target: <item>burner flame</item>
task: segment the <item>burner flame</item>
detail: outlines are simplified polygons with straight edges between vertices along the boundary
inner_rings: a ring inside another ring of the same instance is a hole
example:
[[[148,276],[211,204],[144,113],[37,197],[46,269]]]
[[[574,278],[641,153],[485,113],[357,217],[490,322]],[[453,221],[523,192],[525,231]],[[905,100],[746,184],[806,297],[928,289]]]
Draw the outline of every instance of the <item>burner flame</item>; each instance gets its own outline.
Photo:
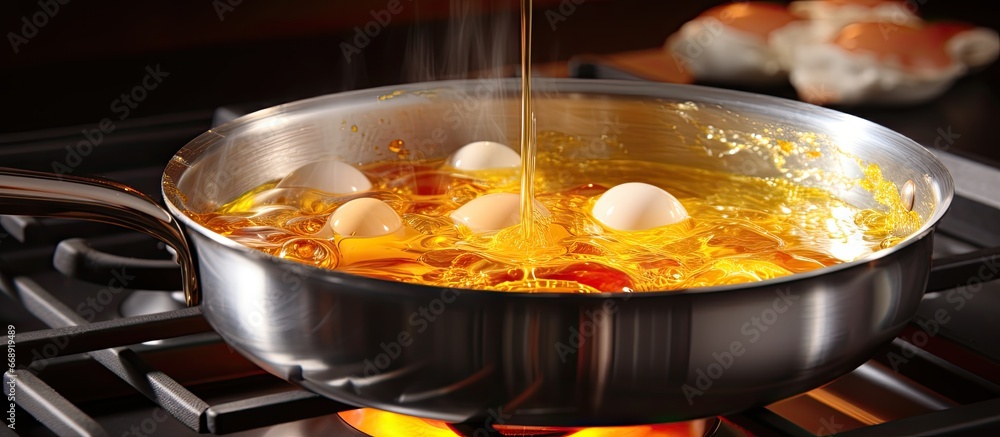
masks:
[[[613,427],[569,428],[534,426],[495,425],[495,430],[503,436],[590,437],[700,437],[712,434],[718,419],[711,418],[684,422],[646,425]],[[367,408],[340,412],[339,416],[347,423],[359,431],[368,435],[378,437],[389,436],[416,435],[428,437],[460,437],[465,435],[445,422],[409,416]]]

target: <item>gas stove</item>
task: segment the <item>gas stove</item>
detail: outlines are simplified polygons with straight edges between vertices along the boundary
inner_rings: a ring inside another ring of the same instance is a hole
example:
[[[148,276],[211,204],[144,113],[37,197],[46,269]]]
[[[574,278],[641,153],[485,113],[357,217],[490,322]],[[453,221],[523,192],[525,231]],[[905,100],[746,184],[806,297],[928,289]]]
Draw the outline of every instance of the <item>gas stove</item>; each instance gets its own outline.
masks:
[[[610,429],[563,429],[504,427],[500,418],[482,423],[448,424],[360,409],[318,396],[270,375],[228,347],[203,319],[199,308],[185,308],[180,292],[180,273],[168,249],[148,236],[105,225],[78,221],[11,216],[0,216],[0,324],[7,328],[2,342],[16,346],[15,370],[4,373],[4,394],[12,384],[17,391],[11,412],[15,426],[0,428],[0,435],[170,435],[223,434],[243,436],[344,435],[563,435],[586,436],[609,435],[654,436],[693,435],[744,436],[869,436],[967,433],[976,436],[1000,429],[1000,289],[997,255],[1000,249],[1000,169],[936,149],[956,179],[958,196],[935,237],[934,265],[927,293],[917,316],[898,338],[853,372],[825,386],[792,398],[737,414],[691,422]],[[157,199],[163,164],[186,142],[213,125],[247,112],[251,107],[237,106],[122,122],[87,157],[72,158],[64,145],[80,142],[81,128],[55,129],[0,137],[0,165],[48,172],[70,163],[73,174],[98,175],[125,183]]]

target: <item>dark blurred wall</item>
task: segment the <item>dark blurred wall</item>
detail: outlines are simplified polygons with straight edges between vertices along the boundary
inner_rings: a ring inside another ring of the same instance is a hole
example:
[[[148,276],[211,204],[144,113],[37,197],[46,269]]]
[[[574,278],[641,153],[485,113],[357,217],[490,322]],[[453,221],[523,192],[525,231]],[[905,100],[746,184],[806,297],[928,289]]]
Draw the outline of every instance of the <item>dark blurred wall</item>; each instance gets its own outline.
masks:
[[[516,62],[516,0],[413,0],[268,2],[260,0],[143,1],[5,0],[0,7],[0,28],[6,39],[0,50],[0,132],[22,131],[53,126],[93,123],[111,114],[115,99],[143,81],[149,67],[159,66],[166,75],[130,113],[130,117],[206,108],[234,102],[285,101],[343,90],[391,84],[444,74],[445,41],[467,35],[446,20],[451,16],[465,16],[469,23],[481,26],[480,35],[510,37],[503,58]],[[683,23],[719,1],[599,0],[535,0],[535,62],[566,59],[580,53],[603,53],[658,46]],[[997,28],[1000,17],[982,3],[969,0],[912,0],[926,17],[958,19]],[[354,31],[380,19],[378,34],[367,42]],[[493,60],[479,54],[464,64],[470,68],[488,64]],[[412,72],[416,56],[425,59],[429,72]],[[414,34],[421,37],[420,51],[413,47]],[[356,52],[342,45],[363,42]],[[34,18],[38,26],[24,24]],[[987,74],[997,75],[995,65]]]

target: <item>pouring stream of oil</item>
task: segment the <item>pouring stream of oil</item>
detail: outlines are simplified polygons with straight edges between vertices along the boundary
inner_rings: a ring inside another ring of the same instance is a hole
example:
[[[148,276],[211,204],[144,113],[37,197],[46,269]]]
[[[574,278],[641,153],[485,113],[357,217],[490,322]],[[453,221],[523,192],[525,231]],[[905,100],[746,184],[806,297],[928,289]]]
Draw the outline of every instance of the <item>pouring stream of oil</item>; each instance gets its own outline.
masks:
[[[531,67],[531,48],[532,0],[521,0],[521,19],[520,23],[521,39],[521,73],[522,81],[521,112],[521,137],[520,141],[521,157],[521,196],[520,217],[522,236],[523,241],[528,244],[534,240],[535,229],[533,205],[534,201],[534,174],[535,168],[536,142],[534,132],[534,118],[531,103],[531,89],[530,85]]]

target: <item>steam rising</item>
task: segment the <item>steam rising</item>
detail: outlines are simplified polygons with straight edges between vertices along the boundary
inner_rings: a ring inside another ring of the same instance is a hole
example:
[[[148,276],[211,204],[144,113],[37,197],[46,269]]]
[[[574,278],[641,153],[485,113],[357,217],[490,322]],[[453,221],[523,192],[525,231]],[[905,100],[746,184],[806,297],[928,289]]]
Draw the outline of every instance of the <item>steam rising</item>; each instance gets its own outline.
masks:
[[[411,28],[403,65],[405,82],[419,82],[454,79],[471,79],[477,82],[473,92],[457,95],[458,99],[442,124],[449,131],[461,130],[471,132],[477,140],[497,141],[518,150],[518,136],[509,134],[516,131],[518,120],[497,116],[507,112],[498,99],[505,98],[511,99],[519,93],[519,87],[503,82],[502,78],[511,76],[514,71],[510,68],[518,63],[519,45],[518,8],[510,1],[484,1],[450,0],[449,13],[442,35],[426,23],[421,22]],[[445,144],[445,148],[454,150],[463,144]]]
[[[519,34],[514,16],[517,12],[517,8],[511,8],[507,2],[485,1],[451,0],[449,4],[449,14],[442,45],[436,42],[432,31],[426,23],[419,23],[411,27],[404,63],[404,79],[408,82],[419,82],[449,79],[472,78],[491,78],[495,80],[505,76],[504,68],[517,62]]]

